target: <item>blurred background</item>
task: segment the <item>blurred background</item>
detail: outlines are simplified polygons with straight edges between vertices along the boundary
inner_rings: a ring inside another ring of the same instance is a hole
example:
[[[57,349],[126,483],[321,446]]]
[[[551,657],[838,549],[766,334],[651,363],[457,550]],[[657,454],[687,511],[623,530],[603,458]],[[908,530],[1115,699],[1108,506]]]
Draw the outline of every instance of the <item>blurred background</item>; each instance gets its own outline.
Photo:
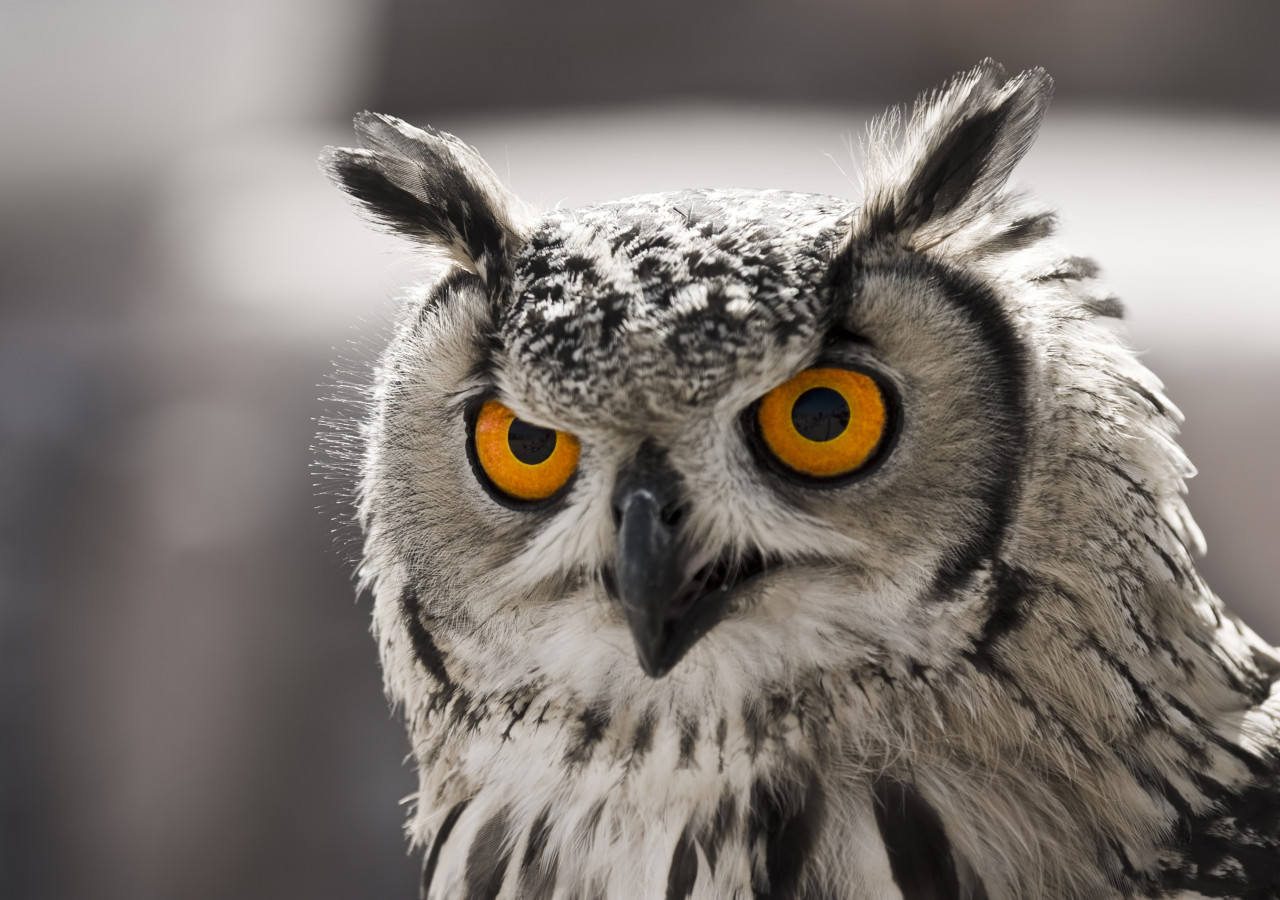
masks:
[[[409,0],[5,0],[0,7],[0,784],[0,898],[415,898],[418,863],[404,851],[399,801],[413,789],[401,728],[386,708],[367,625],[368,598],[355,599],[344,510],[315,486],[313,438],[340,369],[361,372],[384,338],[398,292],[417,275],[411,255],[389,238],[370,233],[313,164],[323,144],[350,142],[350,115],[366,107],[453,131],[473,143],[518,192],[535,203],[576,205],[642,191],[702,186],[776,187],[857,197],[851,150],[869,115],[991,55],[1015,70],[1041,64],[1057,78],[1058,96],[1044,135],[1016,176],[1064,208],[1067,235],[1079,252],[1097,256],[1130,309],[1129,332],[1188,416],[1183,442],[1200,468],[1190,500],[1211,546],[1203,567],[1212,586],[1273,642],[1280,638],[1273,570],[1280,529],[1280,484],[1272,461],[1280,438],[1280,296],[1275,273],[1280,234],[1280,5],[1271,0],[1088,0],[1028,3],[1020,0],[828,0],[605,3],[577,0],[416,3]]]

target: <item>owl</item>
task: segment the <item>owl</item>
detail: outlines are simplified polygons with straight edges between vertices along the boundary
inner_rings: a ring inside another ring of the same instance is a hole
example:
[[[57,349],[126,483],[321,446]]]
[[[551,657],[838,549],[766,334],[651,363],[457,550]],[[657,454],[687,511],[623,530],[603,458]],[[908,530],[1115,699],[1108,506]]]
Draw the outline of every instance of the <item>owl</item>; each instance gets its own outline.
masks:
[[[990,60],[870,127],[860,201],[771,190],[686,190],[539,214],[514,197],[473,149],[453,136],[368,112],[356,118],[359,149],[327,149],[322,166],[377,222],[416,243],[437,274],[410,295],[354,425],[362,563],[387,690],[405,714],[418,780],[408,832],[424,856],[423,897],[504,900],[991,900],[1280,897],[1280,655],[1225,609],[1194,568],[1203,541],[1182,500],[1189,464],[1173,440],[1180,414],[1117,333],[1123,310],[1091,263],[1058,245],[1052,209],[1006,183],[1045,116],[1052,81],[1039,69],[1011,77]]]

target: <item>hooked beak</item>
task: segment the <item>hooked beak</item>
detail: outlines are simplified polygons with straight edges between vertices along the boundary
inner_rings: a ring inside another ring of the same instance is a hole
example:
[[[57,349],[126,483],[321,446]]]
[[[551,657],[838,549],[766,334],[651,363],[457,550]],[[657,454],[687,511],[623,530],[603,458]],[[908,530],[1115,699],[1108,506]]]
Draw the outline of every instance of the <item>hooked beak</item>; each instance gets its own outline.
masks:
[[[666,452],[646,440],[633,462],[620,473],[611,501],[617,530],[614,572],[605,574],[606,589],[620,602],[634,640],[640,664],[647,675],[656,679],[666,675],[692,646],[724,616],[729,590],[744,577],[764,570],[760,563],[732,567],[711,557],[697,556],[681,539],[681,528],[687,509],[682,500],[680,477],[667,460]]]

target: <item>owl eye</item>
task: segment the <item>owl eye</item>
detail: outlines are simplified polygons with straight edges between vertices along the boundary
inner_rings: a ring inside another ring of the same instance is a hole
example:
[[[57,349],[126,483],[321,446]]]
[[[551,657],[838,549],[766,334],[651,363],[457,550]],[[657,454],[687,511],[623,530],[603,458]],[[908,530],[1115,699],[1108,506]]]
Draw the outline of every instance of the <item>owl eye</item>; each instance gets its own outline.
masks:
[[[492,399],[484,402],[476,416],[472,429],[471,442],[473,457],[489,486],[508,499],[527,502],[547,500],[565,487],[576,470],[579,457],[579,443],[572,434],[534,425],[518,418],[508,407]]]
[[[885,444],[889,425],[889,411],[884,392],[874,378],[864,372],[841,368],[813,368],[801,372],[764,396],[755,407],[755,431],[768,457],[780,464],[788,474],[797,475],[806,480],[833,480],[854,474],[869,464]]]

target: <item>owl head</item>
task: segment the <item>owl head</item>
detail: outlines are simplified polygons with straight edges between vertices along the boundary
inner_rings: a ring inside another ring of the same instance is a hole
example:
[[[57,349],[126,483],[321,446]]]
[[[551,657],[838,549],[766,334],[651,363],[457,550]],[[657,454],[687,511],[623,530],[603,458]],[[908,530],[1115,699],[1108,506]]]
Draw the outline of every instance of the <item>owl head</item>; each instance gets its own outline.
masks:
[[[537,215],[511,194],[474,150],[452,136],[367,112],[356,119],[360,148],[328,150],[323,166],[372,216],[439,262],[439,274],[413,294],[378,367],[360,434],[358,517],[366,538],[361,573],[375,595],[375,624],[390,693],[405,705],[434,810],[475,789],[513,728],[559,715],[572,724],[565,760],[614,729],[639,746],[656,710],[718,736],[723,767],[726,730],[750,744],[765,707],[796,723],[787,751],[832,740],[863,746],[838,758],[884,769],[909,755],[917,783],[935,759],[938,797],[997,758],[1022,760],[1045,779],[987,817],[1010,826],[1044,813],[1042,831],[1066,846],[1078,837],[1054,827],[1055,811],[1105,791],[1069,788],[1081,757],[1139,793],[1141,764],[1112,757],[1117,735],[1140,732],[1133,696],[1143,682],[1188,685],[1188,658],[1209,658],[1181,704],[1211,709],[1248,673],[1211,649],[1225,620],[1190,562],[1201,541],[1180,497],[1189,466],[1171,439],[1179,415],[1114,331],[1122,307],[1096,279],[1096,266],[1057,245],[1053,212],[1006,181],[1034,140],[1052,89],[1039,69],[1011,78],[989,61],[871,127],[859,201],[775,191],[687,190]],[[1088,814],[1116,834],[1166,827],[1161,815],[1101,804]],[[487,745],[460,743],[498,721]],[[975,785],[970,802],[999,804]]]
[[[1033,139],[1050,97],[1050,80],[1038,70],[1010,79],[986,63],[919,104],[900,142],[893,117],[873,127],[863,203],[775,191],[685,191],[536,216],[507,191],[476,153],[455,138],[371,113],[356,119],[362,149],[329,151],[324,163],[335,180],[381,221],[448,264],[444,274],[417,294],[380,366],[373,417],[366,424],[360,511],[368,542],[364,574],[387,599],[382,636],[393,644],[412,643],[405,612],[429,634],[439,665],[487,692],[546,678],[588,691],[599,683],[730,682],[785,679],[816,668],[890,664],[905,657],[943,661],[973,638],[957,623],[982,621],[960,599],[1040,530],[1024,509],[1044,502],[1027,494],[1037,466],[1067,466],[1084,441],[1052,430],[1047,407],[1109,375],[1124,378],[1131,410],[1115,412],[1143,423],[1154,389],[1094,318],[1116,314],[1116,303],[1094,289],[1092,267],[1049,246],[1053,215],[1004,184]]]

